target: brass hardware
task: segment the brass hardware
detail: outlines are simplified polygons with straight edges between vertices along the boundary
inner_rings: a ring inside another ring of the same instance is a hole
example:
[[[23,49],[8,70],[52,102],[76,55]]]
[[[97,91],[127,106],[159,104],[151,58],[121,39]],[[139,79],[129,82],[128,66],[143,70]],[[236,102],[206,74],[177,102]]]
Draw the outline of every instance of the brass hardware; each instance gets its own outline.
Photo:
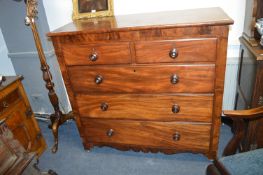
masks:
[[[179,81],[179,77],[175,74],[171,76],[170,81],[172,84],[177,84]]]
[[[113,129],[109,129],[106,134],[107,134],[108,137],[112,137],[114,134],[114,130]]]
[[[95,83],[97,84],[101,84],[103,81],[103,77],[101,75],[97,75],[95,78]]]
[[[174,59],[178,56],[178,52],[176,48],[174,48],[170,50],[169,54],[170,58]]]
[[[263,96],[260,96],[258,101],[258,105],[263,105]]]
[[[98,54],[95,52],[89,55],[89,59],[94,62],[95,61],[98,59]]]
[[[101,106],[100,107],[102,111],[107,111],[108,109],[108,104],[106,103],[101,103]]]
[[[31,109],[32,108],[27,108],[25,112],[26,117],[29,118],[33,115],[33,113]]]
[[[180,133],[179,132],[175,132],[175,134],[173,136],[173,140],[175,141],[179,141],[181,136],[180,137]]]
[[[176,104],[175,103],[172,107],[172,112],[175,113],[179,113],[180,109],[180,106]]]
[[[9,106],[7,102],[5,101],[3,101],[2,104],[4,108],[8,108]]]

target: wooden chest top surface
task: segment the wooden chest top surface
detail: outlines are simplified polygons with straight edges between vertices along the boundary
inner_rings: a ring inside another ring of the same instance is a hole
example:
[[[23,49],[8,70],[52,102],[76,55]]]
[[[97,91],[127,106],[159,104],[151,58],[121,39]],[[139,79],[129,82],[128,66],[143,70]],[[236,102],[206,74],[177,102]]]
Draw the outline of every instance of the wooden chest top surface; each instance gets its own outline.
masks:
[[[173,11],[141,14],[123,15],[111,17],[95,18],[86,19],[78,20],[72,22],[52,32],[48,33],[48,36],[59,36],[86,33],[96,33],[118,31],[125,31],[134,30],[141,29],[139,30],[147,29],[162,28],[185,27],[193,26],[216,25],[228,25],[233,24],[233,21],[221,8],[216,7],[212,8],[205,8]]]
[[[0,86],[0,91],[1,91],[9,86],[13,83],[14,83],[18,80],[22,80],[24,78],[21,76],[7,76],[5,82],[4,80]]]

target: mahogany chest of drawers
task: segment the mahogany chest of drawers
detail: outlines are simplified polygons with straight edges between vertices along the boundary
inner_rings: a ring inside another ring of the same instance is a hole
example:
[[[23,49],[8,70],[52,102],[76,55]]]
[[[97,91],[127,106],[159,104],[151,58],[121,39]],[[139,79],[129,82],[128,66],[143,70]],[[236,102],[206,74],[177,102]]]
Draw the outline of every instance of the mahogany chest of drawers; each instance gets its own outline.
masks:
[[[169,154],[179,152],[187,152],[202,153],[211,158],[215,158],[217,151],[220,123],[227,46],[228,30],[233,21],[219,8],[202,9],[134,15],[87,19],[77,20],[47,35],[51,37],[58,59],[63,77],[79,130],[85,148],[89,149],[95,146],[109,146],[123,150],[132,149],[136,151],[153,152],[160,151]]]
[[[21,84],[22,77],[18,76],[8,76],[5,81],[1,84],[0,89],[0,120],[4,120],[9,129],[11,130],[14,135],[14,138],[20,142],[27,152],[35,152],[39,157],[43,153],[46,148],[46,144],[36,120],[35,120],[33,112],[31,108],[28,100],[25,93],[22,83]]]

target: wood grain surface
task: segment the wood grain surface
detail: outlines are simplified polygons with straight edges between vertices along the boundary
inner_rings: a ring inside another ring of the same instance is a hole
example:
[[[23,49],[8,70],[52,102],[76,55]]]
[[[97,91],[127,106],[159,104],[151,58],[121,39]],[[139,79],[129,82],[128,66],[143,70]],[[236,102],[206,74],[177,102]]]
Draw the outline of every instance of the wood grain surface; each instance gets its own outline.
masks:
[[[216,55],[216,38],[206,39],[202,39],[198,38],[196,39],[188,39],[174,40],[158,41],[154,41],[146,42],[144,41],[135,43],[136,61],[138,63],[161,63],[194,62],[211,62],[215,61]],[[175,58],[171,58],[168,53],[174,48],[178,51],[178,56]]]
[[[144,121],[140,122],[138,121],[108,120],[90,119],[84,121],[85,133],[87,141],[93,143],[110,143],[114,143],[132,145],[139,145],[151,147],[160,147],[169,149],[188,150],[200,152],[206,152],[209,148],[209,142],[210,136],[209,136],[211,125],[209,124],[184,123],[170,122],[148,122]],[[177,141],[173,140],[173,136],[177,131],[180,135],[180,139]],[[111,129],[113,130],[113,134],[111,137],[107,136],[107,132]]]
[[[94,92],[99,93],[171,93],[180,92],[189,93],[193,92],[198,93],[212,93],[214,90],[214,81],[215,75],[214,73],[215,69],[214,65],[171,65],[169,66],[130,66],[98,67],[91,67],[79,66],[69,67],[68,69],[73,89],[77,93],[81,92],[82,93]],[[170,79],[175,73],[179,78],[178,84],[172,84]],[[96,84],[94,80],[99,75],[103,77],[103,82],[100,84]]]
[[[130,49],[129,42],[110,42],[108,43],[91,43],[84,45],[67,45],[63,46],[63,52],[65,60],[66,65],[78,65],[109,64],[124,64],[131,63]],[[93,53],[97,55],[97,60],[95,61],[91,61],[89,57]]]
[[[76,98],[79,109],[80,115],[83,117],[93,118],[114,119],[146,120],[165,121],[188,121],[207,122],[211,122],[212,117],[213,95],[197,95],[193,94],[177,95],[165,95],[150,94],[138,95],[134,94],[108,95],[85,95],[79,94]],[[173,105],[178,105],[180,109],[178,113],[173,113],[172,110]],[[108,109],[104,112],[101,108],[101,105],[105,103],[108,105]]]
[[[10,108],[19,101],[23,99],[22,98],[20,94],[18,89],[15,90],[1,99],[0,100],[0,114],[9,109]]]
[[[24,147],[28,152],[36,152],[39,157],[42,154],[46,148],[46,144],[36,120],[33,113],[21,82],[21,78],[15,77],[7,77],[7,83],[5,84],[3,89],[0,89],[0,106],[5,107],[0,113],[0,120],[5,120],[6,124],[10,128],[14,135],[14,138],[18,140]],[[7,102],[7,106],[2,104]]]

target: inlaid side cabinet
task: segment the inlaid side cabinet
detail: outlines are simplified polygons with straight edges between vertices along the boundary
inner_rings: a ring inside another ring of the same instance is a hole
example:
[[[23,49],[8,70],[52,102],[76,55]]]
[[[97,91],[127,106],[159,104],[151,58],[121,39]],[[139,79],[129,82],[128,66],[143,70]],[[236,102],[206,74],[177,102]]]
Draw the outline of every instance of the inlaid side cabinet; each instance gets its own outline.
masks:
[[[4,81],[0,87],[0,120],[5,120],[6,124],[13,134],[15,139],[19,141],[28,152],[35,152],[39,156],[42,154],[46,147],[45,141],[41,133],[38,125],[36,121],[28,100],[25,93],[22,83],[21,84],[22,77],[18,76],[12,76],[6,77],[6,81]]]
[[[77,20],[48,34],[54,45],[64,80],[75,115],[78,128],[85,148],[90,149],[94,146],[110,146],[118,149],[151,152],[163,152],[169,154],[180,152],[187,152],[202,153],[211,158],[215,158],[217,153],[223,90],[229,25],[234,23],[220,8],[208,8],[191,10],[120,16]]]

